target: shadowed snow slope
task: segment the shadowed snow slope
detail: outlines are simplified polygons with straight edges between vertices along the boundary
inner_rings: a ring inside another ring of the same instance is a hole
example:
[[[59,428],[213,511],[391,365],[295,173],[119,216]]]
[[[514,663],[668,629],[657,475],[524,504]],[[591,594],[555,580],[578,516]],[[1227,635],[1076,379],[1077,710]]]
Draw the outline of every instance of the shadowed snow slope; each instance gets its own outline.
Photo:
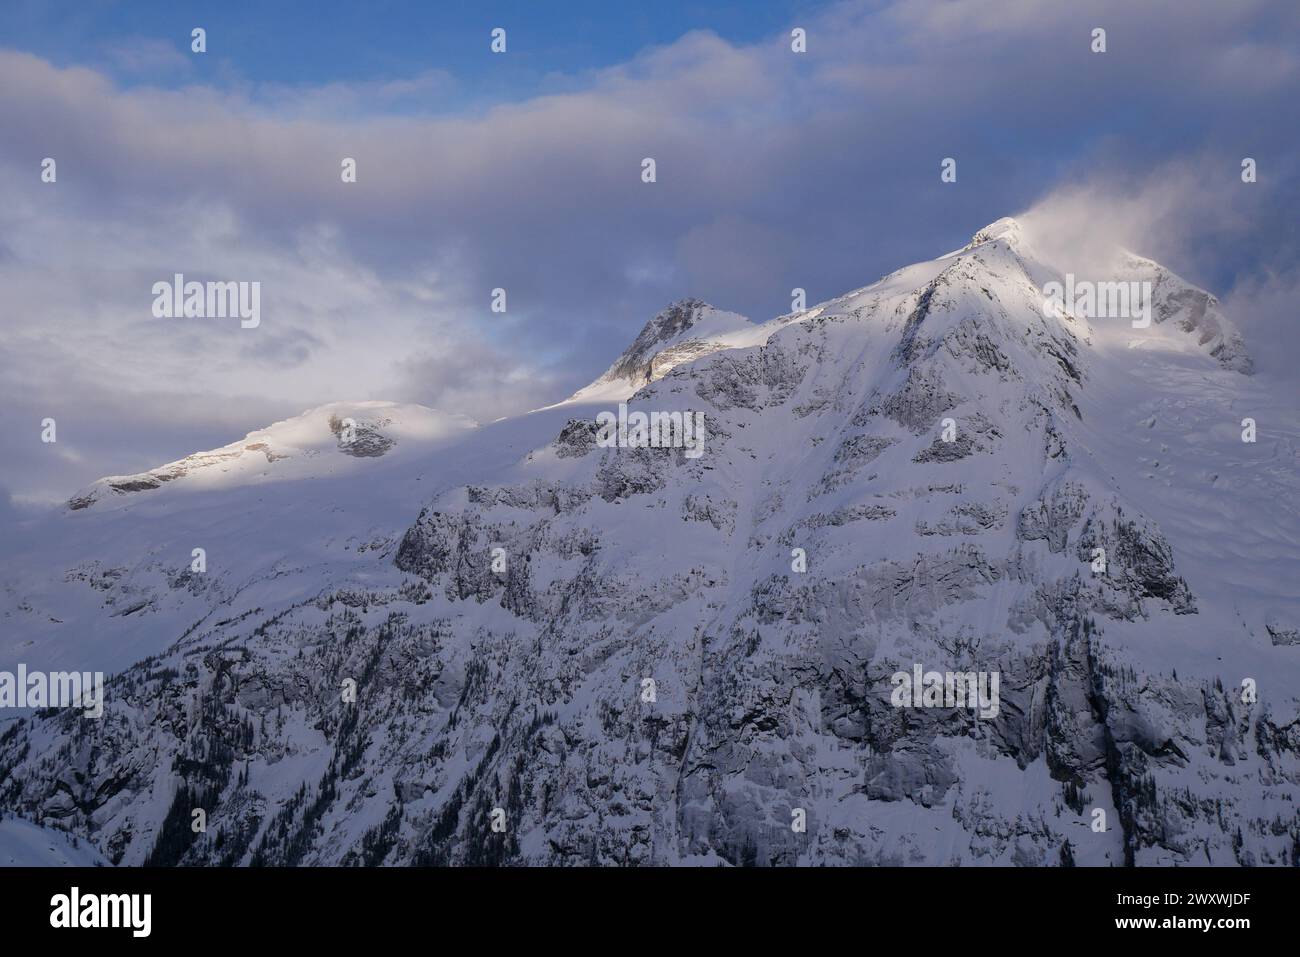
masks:
[[[23,528],[24,555],[4,565],[0,667],[112,669],[102,721],[52,711],[0,729],[0,807],[90,841],[115,863],[559,863],[1294,864],[1300,861],[1300,615],[1294,398],[1251,369],[1244,345],[1211,297],[1146,259],[1119,254],[1125,273],[1154,283],[1151,325],[1044,311],[1043,284],[1060,278],[1012,220],[999,220],[965,247],[808,310],[760,325],[688,300],[660,313],[602,378],[561,405],[469,430],[396,407],[351,408],[375,455],[342,455],[323,409],[215,452],[91,488],[93,500]],[[604,447],[594,419],[624,398],[634,412],[702,412],[707,428],[700,458],[674,448]],[[892,675],[922,669],[998,674],[997,716],[957,707],[894,708]],[[190,809],[207,810],[207,834],[190,832]],[[1257,442],[1242,442],[1244,418],[1256,421]],[[205,549],[206,570],[192,570],[193,548]]]
[[[39,827],[29,822],[14,818],[0,818],[0,867],[56,867],[63,866],[82,867],[105,866],[110,864],[97,850],[75,837],[53,829]]]

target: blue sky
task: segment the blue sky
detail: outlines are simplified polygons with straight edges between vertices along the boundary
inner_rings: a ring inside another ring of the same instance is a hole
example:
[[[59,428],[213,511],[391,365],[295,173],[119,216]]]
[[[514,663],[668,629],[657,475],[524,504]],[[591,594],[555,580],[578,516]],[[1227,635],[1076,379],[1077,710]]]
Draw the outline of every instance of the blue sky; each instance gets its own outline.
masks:
[[[1221,297],[1266,374],[1296,377],[1295,303],[1300,297],[1300,5],[1293,0],[1093,0],[846,0],[834,3],[96,3],[17,0],[0,5],[0,398],[14,421],[60,421],[57,456],[19,430],[0,430],[0,495],[21,505],[57,500],[102,475],[138,471],[229,440],[312,406],[346,398],[412,401],[486,420],[557,401],[597,376],[667,302],[691,295],[760,320],[786,312],[796,285],[815,303],[959,246],[989,221],[1033,211],[1066,243],[1104,238],[1154,258]],[[151,285],[176,273],[262,282],[265,320],[255,333],[216,324],[161,324],[150,315]],[[494,287],[508,289],[509,313],[488,311]],[[507,29],[507,54],[489,52],[489,30]],[[340,183],[341,158],[357,159],[358,183]],[[192,27],[207,29],[207,54],[189,51]],[[940,183],[942,158],[958,159],[958,182]],[[1257,159],[1258,183],[1241,183],[1241,158]],[[58,160],[57,184],[40,182],[42,158]],[[807,53],[791,52],[789,30],[807,29]],[[645,156],[659,163],[654,186],[639,181]],[[1107,52],[1091,52],[1091,30],[1107,30]]]
[[[584,72],[625,62],[647,47],[669,44],[691,30],[709,30],[743,45],[771,36],[828,4],[795,0],[657,2],[652,4],[598,0],[483,2],[479,0],[372,0],[367,3],[235,0],[179,3],[162,0],[89,0],[77,3],[52,3],[47,0],[14,0],[0,7],[0,34],[10,46],[34,52],[58,64],[97,64],[125,85],[148,83],[174,87],[199,81],[224,86],[246,83],[313,85],[410,77],[432,70],[445,71],[456,79],[456,95],[405,103],[407,109],[464,110],[467,98],[477,106],[570,87]],[[188,50],[191,29],[204,26],[211,36],[207,59],[190,63],[188,55],[172,57]],[[489,50],[489,32],[498,26],[507,30],[509,57],[492,57]]]

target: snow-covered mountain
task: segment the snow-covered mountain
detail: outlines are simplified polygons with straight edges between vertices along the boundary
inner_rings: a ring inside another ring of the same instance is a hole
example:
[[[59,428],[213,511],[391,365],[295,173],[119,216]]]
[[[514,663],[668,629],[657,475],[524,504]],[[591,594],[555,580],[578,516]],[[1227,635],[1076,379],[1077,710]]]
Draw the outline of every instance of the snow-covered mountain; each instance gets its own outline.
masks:
[[[999,220],[960,249],[808,310],[759,324],[688,299],[657,315],[603,377],[562,404],[476,428],[411,408],[321,409],[230,446],[132,477],[104,479],[28,534],[32,548],[4,568],[0,667],[113,669],[102,720],[48,711],[0,729],[0,807],[89,841],[114,863],[1219,864],[1300,864],[1300,558],[1294,399],[1252,369],[1243,343],[1212,297],[1147,259],[1123,254],[1123,278],[1153,284],[1151,325],[1044,310],[1044,285],[1060,277],[1013,220]],[[997,673],[1001,686],[996,717],[966,707],[896,708],[892,675],[923,670]],[[632,411],[704,413],[705,451],[608,446],[597,418],[626,398]],[[352,418],[374,454],[340,455],[334,419]],[[205,810],[207,831],[192,832],[193,809]],[[192,549],[204,548],[206,570],[192,571]]]

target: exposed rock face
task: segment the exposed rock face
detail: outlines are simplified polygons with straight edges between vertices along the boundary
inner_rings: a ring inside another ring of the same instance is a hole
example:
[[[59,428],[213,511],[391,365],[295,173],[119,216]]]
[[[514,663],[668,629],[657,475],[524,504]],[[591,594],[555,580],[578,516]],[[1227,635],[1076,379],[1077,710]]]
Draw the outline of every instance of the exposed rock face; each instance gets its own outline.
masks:
[[[1265,626],[1273,645],[1300,645],[1300,626],[1286,624],[1276,619],[1267,622]]]
[[[711,308],[701,300],[685,299],[671,305],[648,323],[631,345],[605,374],[611,378],[627,379],[637,383],[646,383],[657,377],[654,359],[674,340],[680,340],[697,322],[705,310]],[[660,375],[669,362],[661,360],[659,364]]]
[[[1194,337],[1197,345],[1209,352],[1224,368],[1245,374],[1252,374],[1254,366],[1241,336],[1220,312],[1218,299],[1209,293],[1189,284],[1160,265],[1142,257],[1128,254],[1123,265],[1126,275],[1153,282],[1152,320],[1158,324],[1172,321],[1183,332]]]
[[[704,456],[673,448],[599,447],[590,408],[573,406],[506,471],[431,487],[428,503],[343,584],[267,598],[240,620],[209,621],[112,680],[102,722],[54,712],[11,725],[0,738],[0,805],[89,839],[115,862],[175,864],[967,864],[1300,863],[1300,729],[1295,686],[1256,670],[1257,694],[1238,688],[1243,667],[1293,668],[1294,626],[1280,613],[1256,637],[1249,666],[1179,652],[1235,616],[1210,577],[1183,571],[1181,538],[1146,511],[1161,502],[1121,470],[1115,413],[1098,381],[1114,381],[1075,320],[1045,317],[1016,224],[1001,221],[956,255],[903,272],[774,328],[763,342],[655,369],[659,347],[689,334],[699,303],[680,304],[657,317],[610,372],[640,380],[632,409],[703,412],[709,430]],[[896,707],[893,678],[914,669],[1000,676],[996,716],[968,707]],[[78,584],[119,588],[110,568],[92,567]],[[190,809],[207,810],[208,832],[192,834]]]
[[[359,458],[373,458],[381,456],[390,450],[396,443],[396,439],[384,434],[382,429],[392,421],[381,417],[376,420],[359,423],[342,419],[333,414],[329,421],[330,430],[338,440],[338,449],[345,454]]]
[[[676,366],[743,342],[756,329],[744,316],[719,310],[699,299],[687,298],[671,304],[647,323],[627,350],[593,383],[572,398],[578,398],[588,394],[602,394],[612,388],[625,387],[629,393],[664,376]]]

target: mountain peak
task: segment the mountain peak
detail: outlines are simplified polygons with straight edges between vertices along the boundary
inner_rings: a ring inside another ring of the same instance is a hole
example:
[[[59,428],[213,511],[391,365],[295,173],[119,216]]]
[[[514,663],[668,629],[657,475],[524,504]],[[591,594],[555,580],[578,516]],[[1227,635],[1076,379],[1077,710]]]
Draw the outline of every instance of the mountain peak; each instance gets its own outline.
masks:
[[[581,401],[599,398],[627,397],[643,386],[667,374],[675,366],[721,349],[750,345],[760,327],[739,314],[721,310],[698,298],[690,297],[674,301],[648,321],[632,343],[598,379],[572,396],[569,401]]]
[[[658,346],[679,338],[684,334],[698,325],[708,316],[719,311],[699,298],[688,297],[673,302],[647,322],[631,345],[609,371],[623,376],[634,374],[647,356]]]
[[[1011,217],[1003,217],[987,225],[975,233],[969,245],[973,246],[1000,239],[1012,244],[1023,240],[1023,228],[1017,220]]]
[[[741,349],[765,343],[771,335],[790,323],[850,314],[874,296],[911,284],[919,291],[954,266],[952,261],[988,245],[966,268],[992,269],[993,274],[1012,266],[1020,280],[1038,288],[1065,275],[1066,266],[1049,259],[1038,242],[1030,243],[1026,226],[1016,217],[1001,217],[975,232],[968,245],[931,261],[904,267],[870,285],[811,308],[757,323],[737,314],[721,310],[696,297],[675,300],[645,323],[632,343],[601,376],[560,404],[601,401],[621,401],[683,364],[726,349]],[[1154,290],[1153,325],[1162,330],[1144,334],[1147,349],[1162,339],[1165,346],[1181,351],[1193,347],[1210,355],[1224,368],[1248,374],[1253,367],[1239,332],[1218,309],[1218,300],[1153,261],[1117,248],[1120,257],[1110,266],[1115,275],[1102,281],[1149,280]],[[982,296],[991,297],[986,278],[975,284]],[[1041,298],[1030,307],[1041,309]],[[941,281],[948,284],[956,273]]]

